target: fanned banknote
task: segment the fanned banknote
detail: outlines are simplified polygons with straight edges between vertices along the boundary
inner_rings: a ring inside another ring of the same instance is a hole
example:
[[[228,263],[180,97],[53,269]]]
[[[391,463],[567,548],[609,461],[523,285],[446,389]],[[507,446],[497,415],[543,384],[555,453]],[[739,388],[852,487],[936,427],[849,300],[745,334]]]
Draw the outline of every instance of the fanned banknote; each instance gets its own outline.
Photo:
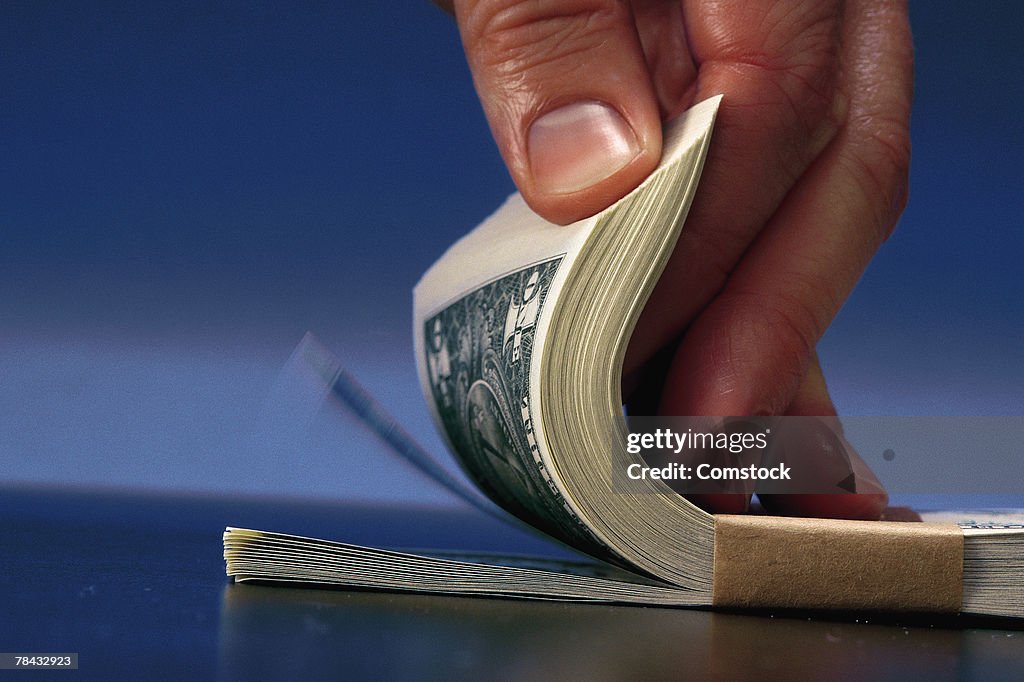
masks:
[[[622,361],[631,331],[674,246],[695,193],[721,97],[698,104],[666,127],[663,162],[635,191],[601,213],[569,226],[554,226],[533,213],[518,194],[455,245],[424,275],[414,292],[414,341],[422,388],[437,425],[459,463],[478,488],[507,512],[594,559],[559,563],[393,551],[232,527],[223,535],[228,574],[240,581],[263,581],[450,593],[682,606],[822,608],[962,612],[1024,618],[1024,537],[1019,514],[987,519],[963,516],[917,522],[833,520],[711,515],[693,505],[657,476],[621,486],[615,476],[645,462],[625,445],[631,435],[622,414]],[[398,452],[451,489],[455,486],[376,407],[363,409],[359,393],[343,381],[343,395]]]
[[[447,304],[423,322],[425,365],[436,412],[455,451],[460,453],[464,467],[483,492],[527,522],[555,536],[570,535],[598,550],[586,526],[578,521],[560,495],[540,457],[534,425],[535,415],[531,405],[530,379],[537,323],[563,256],[558,256],[499,276]]]

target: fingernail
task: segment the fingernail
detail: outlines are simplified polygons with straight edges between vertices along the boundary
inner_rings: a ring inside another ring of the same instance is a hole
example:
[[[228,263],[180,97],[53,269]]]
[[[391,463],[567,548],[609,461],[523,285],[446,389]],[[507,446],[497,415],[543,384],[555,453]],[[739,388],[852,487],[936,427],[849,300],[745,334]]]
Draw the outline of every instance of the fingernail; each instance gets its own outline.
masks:
[[[571,104],[544,114],[533,122],[528,133],[528,151],[530,167],[537,190],[549,194],[566,194],[581,190],[609,177],[633,160],[642,150],[632,129],[614,108],[596,101],[585,101]]]
[[[856,478],[856,489],[856,494],[873,495],[887,494],[884,486],[864,460],[860,457],[844,437],[843,441],[854,455],[851,459],[852,468]]]

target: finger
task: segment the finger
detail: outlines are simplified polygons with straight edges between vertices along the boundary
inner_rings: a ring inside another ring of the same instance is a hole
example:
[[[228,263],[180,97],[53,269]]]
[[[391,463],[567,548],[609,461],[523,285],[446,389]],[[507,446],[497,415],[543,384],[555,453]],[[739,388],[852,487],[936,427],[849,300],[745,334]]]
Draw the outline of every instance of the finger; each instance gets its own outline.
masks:
[[[457,0],[454,4],[465,50],[480,99],[505,163],[527,203],[546,219],[561,223],[572,222],[603,209],[637,186],[655,167],[661,155],[661,128],[657,101],[628,5],[614,0]]]
[[[632,13],[649,73],[652,79],[662,119],[669,120],[681,113],[694,99],[697,76],[697,69],[692,57],[684,28],[683,7],[681,2],[669,0],[631,0]]]
[[[805,373],[812,350],[859,277],[874,251],[890,232],[904,204],[909,156],[908,129],[912,59],[905,6],[894,3],[850,2],[845,20],[844,88],[850,95],[849,121],[824,154],[810,168],[736,268],[722,292],[691,326],[671,367],[661,407],[666,414],[779,414],[789,406]]]
[[[793,0],[771,3],[684,1],[687,38],[699,69],[694,99],[724,93],[700,187],[673,256],[645,308],[629,346],[624,367],[627,377],[647,362],[659,348],[676,341],[684,329],[718,291],[753,238],[776,211],[794,183],[834,137],[845,114],[845,101],[839,88],[839,36],[841,16],[839,1]]]
[[[786,448],[786,462],[795,472],[815,474],[820,479],[811,483],[812,490],[844,480],[850,473],[854,475],[854,494],[835,493],[831,494],[759,494],[759,500],[767,511],[776,514],[821,518],[878,519],[887,505],[888,497],[883,486],[856,450],[844,437],[842,425],[836,414],[817,355],[813,354],[806,373],[786,414],[795,417],[820,417],[811,423],[798,422],[795,429],[803,432],[814,428],[814,422],[821,423],[825,438],[802,438],[803,448]]]
[[[768,512],[777,514],[826,518],[878,519],[889,501],[884,488],[867,465],[843,435],[842,425],[837,416],[816,353],[811,358],[806,372],[786,415],[793,417],[818,417],[818,420],[805,420],[776,424],[773,440],[783,439],[784,452],[780,458],[781,462],[791,468],[799,479],[796,484],[804,489],[819,490],[842,481],[853,472],[855,494],[844,494],[838,486],[835,493],[821,494],[759,494],[759,500]],[[750,495],[728,493],[716,494],[687,495],[688,499],[710,513],[744,513],[749,509]],[[817,433],[815,427],[819,421],[822,426]]]

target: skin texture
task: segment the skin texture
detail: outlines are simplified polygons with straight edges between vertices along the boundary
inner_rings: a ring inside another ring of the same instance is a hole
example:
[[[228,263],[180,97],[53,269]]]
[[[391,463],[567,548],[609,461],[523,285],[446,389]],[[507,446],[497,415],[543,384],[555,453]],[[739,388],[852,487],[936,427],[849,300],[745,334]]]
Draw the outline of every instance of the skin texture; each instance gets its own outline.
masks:
[[[661,124],[707,96],[725,94],[700,188],[678,245],[639,322],[626,355],[623,392],[635,413],[678,415],[836,415],[815,352],[816,345],[876,250],[891,232],[906,202],[913,58],[906,2],[885,0],[673,0],[456,0],[453,7],[476,87],[504,161],[526,201],[545,218],[564,225],[597,212],[632,190],[654,169],[661,155]],[[555,160],[602,153],[584,137],[542,135],[543,125],[531,126],[548,113],[579,102],[597,104],[586,111],[618,112],[619,129],[632,133],[631,145],[609,146],[617,155],[599,174],[590,159],[561,186]],[[888,499],[880,483],[853,452],[858,495],[782,495],[762,501],[774,513],[877,519]],[[745,511],[749,497],[724,495],[696,500],[711,511]],[[532,141],[564,144],[545,156]],[[826,455],[809,446],[801,455],[809,461]]]

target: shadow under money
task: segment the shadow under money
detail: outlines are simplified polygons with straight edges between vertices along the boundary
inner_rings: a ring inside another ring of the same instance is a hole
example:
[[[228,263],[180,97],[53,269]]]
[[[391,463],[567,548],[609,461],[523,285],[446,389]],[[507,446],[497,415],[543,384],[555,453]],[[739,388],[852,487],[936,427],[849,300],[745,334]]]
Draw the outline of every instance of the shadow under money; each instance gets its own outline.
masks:
[[[733,679],[784,673],[810,677],[923,677],[947,679],[979,675],[1006,675],[1021,668],[1024,632],[981,628],[953,619],[938,627],[926,620],[889,617],[880,621],[862,616],[787,614],[744,615],[693,610],[460,597],[232,584],[223,591],[219,648],[220,678],[294,679],[336,677],[535,679],[662,679],[687,675]]]

